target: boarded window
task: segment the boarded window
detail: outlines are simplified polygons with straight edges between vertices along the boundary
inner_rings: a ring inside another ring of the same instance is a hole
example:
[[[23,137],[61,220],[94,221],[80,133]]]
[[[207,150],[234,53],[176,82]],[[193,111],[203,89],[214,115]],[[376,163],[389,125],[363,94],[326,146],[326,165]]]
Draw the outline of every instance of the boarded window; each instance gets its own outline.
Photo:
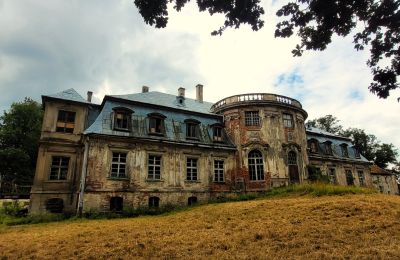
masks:
[[[126,161],[127,153],[117,152],[113,152],[112,155],[111,172],[110,177],[115,178],[126,178]]]
[[[66,180],[67,178],[69,162],[70,157],[57,156],[53,156],[52,158],[52,162],[51,166],[49,179],[52,180]]]
[[[195,158],[187,158],[186,169],[186,180],[191,181],[196,181],[198,180],[198,176],[197,159]]]
[[[156,207],[159,207],[159,203],[160,201],[159,197],[149,197],[149,207],[154,207],[152,208]]]
[[[121,197],[111,197],[110,200],[110,211],[118,211],[118,212],[123,210],[123,198]]]
[[[59,110],[58,115],[56,127],[56,131],[58,132],[67,133],[73,133],[74,129],[75,121],[75,117],[76,113],[74,112],[69,111]]]
[[[260,122],[259,111],[245,111],[245,125],[248,126],[259,126],[260,124]]]
[[[57,198],[52,198],[48,200],[47,199],[46,206],[46,210],[50,212],[51,213],[63,213],[64,203],[63,204],[63,199]]]
[[[263,158],[261,152],[257,150],[252,150],[248,155],[248,164],[249,170],[250,180],[264,180],[264,179]]]
[[[148,179],[151,180],[160,180],[161,178],[161,156],[157,155],[149,155],[148,164]]]
[[[214,160],[214,182],[224,182],[224,161],[222,160]]]

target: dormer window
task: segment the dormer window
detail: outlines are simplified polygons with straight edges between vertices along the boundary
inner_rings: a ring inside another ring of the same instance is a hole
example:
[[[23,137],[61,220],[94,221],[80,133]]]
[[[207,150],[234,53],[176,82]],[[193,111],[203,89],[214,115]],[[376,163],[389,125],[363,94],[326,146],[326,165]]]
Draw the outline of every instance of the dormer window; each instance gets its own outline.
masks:
[[[347,144],[344,144],[344,143],[340,145],[343,158],[344,157],[349,157],[348,153]]]
[[[199,126],[200,122],[196,120],[192,119],[187,119],[186,121],[185,119],[186,129],[186,138],[189,139],[198,139],[199,137]]]
[[[162,135],[164,135],[165,131],[164,119],[167,118],[163,115],[158,113],[150,113],[152,114],[148,114],[149,120],[149,134]]]
[[[332,143],[329,141],[328,141],[324,143],[325,153],[327,155],[331,155],[333,154],[332,149]]]
[[[133,111],[127,108],[115,108],[114,111],[114,116],[113,120],[114,120],[113,127],[116,131],[117,130],[129,131],[131,126],[131,115],[133,112]]]
[[[67,133],[73,133],[74,129],[76,112],[75,114],[75,112],[60,110],[58,112],[58,116],[56,126],[56,132]]]
[[[318,153],[318,141],[314,139],[310,139],[312,140],[309,140],[308,145],[311,153]]]
[[[360,158],[361,157],[359,152],[357,148],[355,147],[353,147],[355,156],[355,158]]]
[[[216,142],[222,142],[223,140],[223,126],[218,124],[212,126],[213,128],[213,141]]]

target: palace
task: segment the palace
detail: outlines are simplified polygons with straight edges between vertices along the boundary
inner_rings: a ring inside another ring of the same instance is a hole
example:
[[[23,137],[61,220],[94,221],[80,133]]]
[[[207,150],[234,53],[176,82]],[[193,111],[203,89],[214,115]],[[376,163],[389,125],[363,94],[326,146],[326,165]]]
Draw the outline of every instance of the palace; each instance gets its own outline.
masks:
[[[383,192],[397,194],[398,190],[394,177],[389,174],[375,170],[371,173],[371,164],[353,146],[350,139],[334,135],[305,125],[307,114],[299,101],[285,96],[262,93],[237,95],[225,98],[215,104],[203,101],[203,85],[196,85],[196,99],[185,97],[185,88],[179,88],[176,95],[155,92],[144,86],[141,93],[122,95],[106,95],[100,105],[91,102],[92,93],[88,92],[87,99],[82,98],[73,88],[54,95],[42,96],[44,115],[36,172],[31,194],[30,212],[74,212],[92,209],[100,211],[120,211],[124,207],[148,206],[153,207],[169,203],[187,205],[217,197],[228,196],[235,193],[260,192],[283,185],[308,182],[310,166],[328,176],[331,182],[342,185],[375,186]]]

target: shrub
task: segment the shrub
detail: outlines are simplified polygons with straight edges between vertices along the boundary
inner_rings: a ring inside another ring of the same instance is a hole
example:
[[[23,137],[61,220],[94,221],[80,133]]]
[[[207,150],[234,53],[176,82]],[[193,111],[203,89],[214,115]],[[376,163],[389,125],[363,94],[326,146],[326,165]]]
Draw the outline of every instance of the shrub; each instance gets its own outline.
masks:
[[[314,166],[308,166],[308,175],[309,175],[308,179],[313,182],[320,182],[329,183],[329,177],[325,175],[323,175],[320,169]]]

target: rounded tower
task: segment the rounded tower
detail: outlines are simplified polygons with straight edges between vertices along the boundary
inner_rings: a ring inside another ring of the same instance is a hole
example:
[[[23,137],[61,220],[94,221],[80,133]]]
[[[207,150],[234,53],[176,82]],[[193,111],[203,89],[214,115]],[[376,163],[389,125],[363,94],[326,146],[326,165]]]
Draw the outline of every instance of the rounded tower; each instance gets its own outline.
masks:
[[[306,148],[307,146],[304,122],[307,117],[307,113],[302,107],[299,101],[285,96],[263,93],[237,95],[225,98],[214,104],[211,109],[215,113],[223,115],[226,133],[237,146],[236,161],[236,171],[234,177],[236,190],[245,191],[260,191],[268,189],[272,186],[280,186],[292,183],[300,183],[305,179],[308,160]]]

